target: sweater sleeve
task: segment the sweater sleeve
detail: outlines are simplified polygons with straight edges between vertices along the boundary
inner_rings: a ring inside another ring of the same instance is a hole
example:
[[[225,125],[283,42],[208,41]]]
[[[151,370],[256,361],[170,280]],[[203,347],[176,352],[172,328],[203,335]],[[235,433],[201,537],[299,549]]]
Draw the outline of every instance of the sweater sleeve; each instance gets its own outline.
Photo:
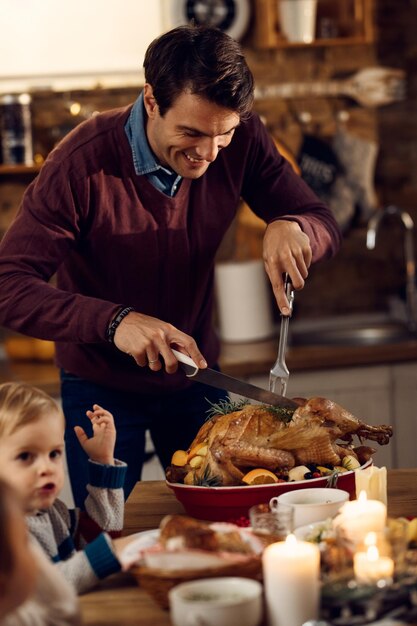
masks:
[[[101,533],[98,537],[83,549],[76,552],[66,560],[57,562],[57,566],[65,577],[74,587],[78,593],[82,593],[86,592],[97,584],[100,579],[103,579],[116,572],[120,571],[121,566],[112,548],[110,537],[105,533]]]
[[[121,461],[115,460],[115,465],[103,465],[89,460],[89,483],[87,486],[88,495],[85,502],[85,508],[88,515],[98,526],[102,530],[110,532],[113,531],[121,531],[123,528],[124,516],[124,496],[123,487],[127,469],[127,465]],[[79,533],[83,535],[82,528]]]
[[[82,227],[88,219],[77,201],[70,174],[62,163],[51,154],[38,176],[26,190],[19,212],[0,243],[0,323],[8,328],[40,338],[56,341],[94,343],[105,342],[108,324],[125,303],[111,302],[82,292],[74,293],[58,288],[49,282],[51,278],[70,256],[75,254],[82,239]]]
[[[248,146],[246,151],[247,157],[242,184],[242,196],[254,212],[268,224],[278,219],[296,221],[309,238],[314,262],[334,255],[339,249],[341,242],[341,232],[331,211],[316,195],[300,176],[296,174],[290,164],[279,152],[258,116],[253,115],[247,124],[242,124],[242,135],[237,138],[235,149],[239,150],[239,142]]]
[[[78,593],[84,592],[96,585],[98,581],[120,570],[121,566],[114,551],[110,537],[106,532],[100,532],[96,538],[81,549],[77,551],[74,543],[75,523],[76,516],[74,511],[70,511],[62,501],[57,500],[51,508],[37,515],[28,516],[27,521],[30,532],[40,545],[44,551],[60,570],[64,576],[75,588]]]

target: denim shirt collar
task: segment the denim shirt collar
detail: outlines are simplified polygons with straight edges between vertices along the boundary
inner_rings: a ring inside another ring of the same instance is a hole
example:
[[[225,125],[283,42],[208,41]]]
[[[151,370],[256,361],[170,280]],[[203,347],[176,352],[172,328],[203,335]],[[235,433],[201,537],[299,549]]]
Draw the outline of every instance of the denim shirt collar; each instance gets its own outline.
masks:
[[[135,171],[137,175],[147,175],[154,186],[168,195],[173,196],[176,192],[182,179],[179,175],[158,163],[149,145],[146,134],[143,92],[142,91],[133,106],[129,117],[125,126],[125,131],[131,147]]]

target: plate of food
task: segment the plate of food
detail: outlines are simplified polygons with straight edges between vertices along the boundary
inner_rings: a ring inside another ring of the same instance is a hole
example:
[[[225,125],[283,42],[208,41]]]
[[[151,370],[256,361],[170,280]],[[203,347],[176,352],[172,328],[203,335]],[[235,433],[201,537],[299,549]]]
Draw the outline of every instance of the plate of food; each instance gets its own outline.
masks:
[[[366,424],[332,401],[324,398],[313,397],[308,400],[300,400],[300,405],[293,411],[270,406],[245,403],[223,403],[203,425],[187,450],[174,451],[171,464],[167,469],[167,483],[188,514],[198,519],[215,520],[237,520],[241,517],[247,517],[250,506],[267,502],[273,497],[294,489],[333,486],[348,491],[351,498],[355,498],[355,472],[371,465],[375,448],[362,444],[367,439],[386,446],[392,434],[392,426]]]
[[[141,531],[130,536],[132,540],[122,551],[119,557],[119,559],[122,565],[123,569],[128,569],[131,564],[140,562],[140,561],[149,550],[157,545],[160,533],[159,529],[150,529],[152,530]]]
[[[168,593],[170,589],[181,582],[203,578],[223,576],[241,576],[251,578],[260,578],[262,569],[261,554],[266,544],[264,539],[247,528],[241,528],[233,524],[221,522],[209,523],[181,515],[167,515],[161,522],[159,529],[138,534],[136,539],[126,548],[122,556],[122,563],[129,568],[139,583],[162,607],[168,607]]]

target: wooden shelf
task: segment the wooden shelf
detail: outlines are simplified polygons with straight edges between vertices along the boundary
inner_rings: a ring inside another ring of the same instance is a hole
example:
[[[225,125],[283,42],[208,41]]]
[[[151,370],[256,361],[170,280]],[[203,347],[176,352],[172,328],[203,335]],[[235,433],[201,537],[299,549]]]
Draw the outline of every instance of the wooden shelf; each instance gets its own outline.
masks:
[[[0,175],[17,175],[32,174],[36,174],[41,170],[41,165],[30,165],[32,166],[24,165],[0,165]]]
[[[316,39],[310,43],[295,43],[287,41],[280,28],[278,13],[278,0],[255,0],[254,8],[255,16],[253,39],[253,44],[256,49],[296,49],[313,47],[346,46],[370,44],[374,41],[373,0],[340,0],[336,3],[332,0],[318,0],[317,11],[317,30]],[[319,24],[322,19],[329,19],[339,33],[337,37],[331,38],[320,37],[319,32],[320,28]]]
[[[342,37],[328,39],[323,38],[314,40],[314,41],[308,44],[304,43],[298,43],[283,41],[278,42],[275,47],[278,49],[307,48],[327,47],[342,46],[363,45],[368,43],[372,43],[372,41],[368,40],[361,36],[348,36]]]

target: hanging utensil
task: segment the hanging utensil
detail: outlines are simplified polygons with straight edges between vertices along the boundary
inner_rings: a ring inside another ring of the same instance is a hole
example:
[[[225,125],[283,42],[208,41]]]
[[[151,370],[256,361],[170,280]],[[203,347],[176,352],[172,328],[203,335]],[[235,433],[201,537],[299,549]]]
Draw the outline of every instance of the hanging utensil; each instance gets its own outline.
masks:
[[[338,97],[345,96],[351,98],[363,107],[374,107],[386,105],[396,101],[403,100],[406,96],[406,83],[404,70],[379,66],[364,68],[360,70],[346,79],[336,79],[324,81],[297,82],[263,85],[255,87],[255,99],[260,100],[268,98],[282,98],[329,97]]]

